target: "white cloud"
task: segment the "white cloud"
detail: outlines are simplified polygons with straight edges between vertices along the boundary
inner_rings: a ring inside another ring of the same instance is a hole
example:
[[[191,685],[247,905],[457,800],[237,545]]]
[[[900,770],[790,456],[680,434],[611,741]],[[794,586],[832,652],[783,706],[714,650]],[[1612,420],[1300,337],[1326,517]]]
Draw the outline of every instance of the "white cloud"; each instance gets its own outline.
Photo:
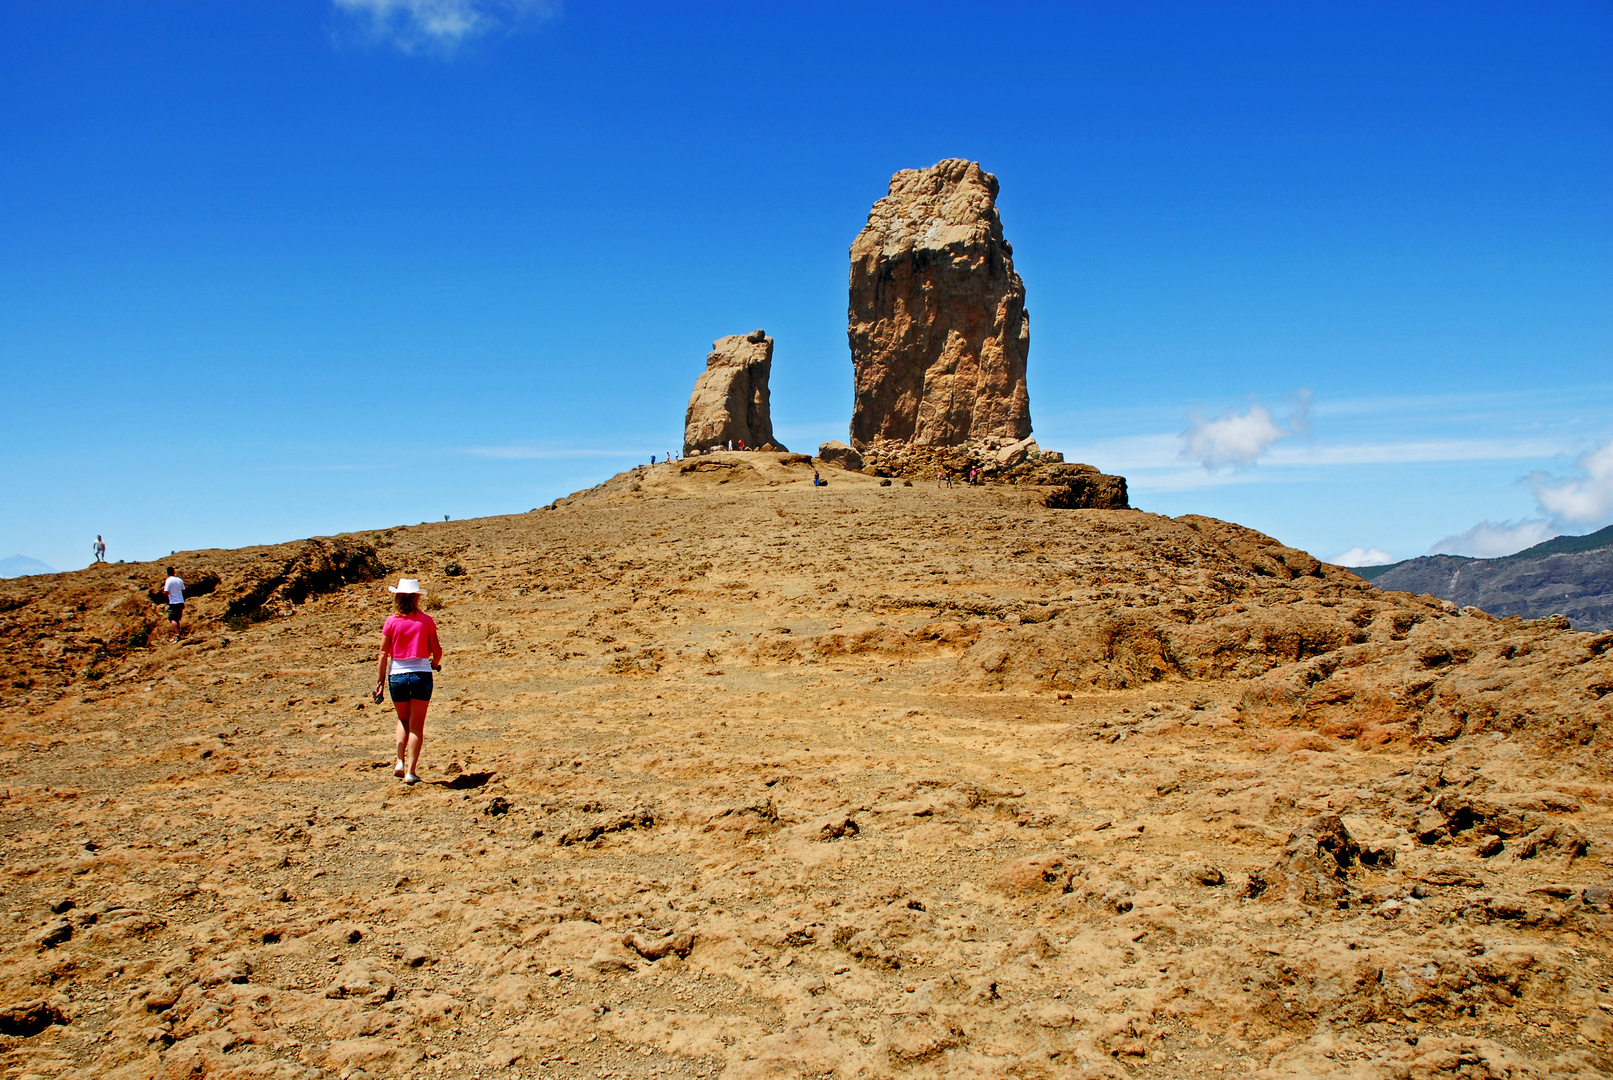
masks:
[[[1350,568],[1385,565],[1396,561],[1392,555],[1376,547],[1365,547],[1357,545],[1330,560],[1333,564]]]
[[[1513,522],[1495,522],[1483,521],[1461,534],[1445,538],[1430,547],[1427,554],[1459,555],[1480,558],[1493,558],[1515,553],[1558,535],[1560,530],[1554,529],[1549,521],[1538,519],[1523,519]]]
[[[1295,410],[1280,425],[1265,406],[1254,404],[1241,414],[1232,409],[1214,419],[1207,419],[1195,410],[1190,415],[1191,427],[1181,435],[1180,459],[1196,461],[1211,472],[1223,468],[1245,468],[1251,466],[1279,440],[1304,435],[1308,429],[1309,392],[1301,390]]]
[[[333,0],[335,7],[360,22],[370,37],[389,43],[406,53],[426,51],[450,52],[472,39],[514,26],[524,21],[551,17],[558,12],[558,0]]]
[[[1542,471],[1531,476],[1535,498],[1543,514],[1541,518],[1498,523],[1482,522],[1462,534],[1445,538],[1429,548],[1429,554],[1449,554],[1488,558],[1512,554],[1563,533],[1566,526],[1598,526],[1613,518],[1613,438],[1581,456],[1576,463],[1582,474],[1579,478],[1552,480]]]
[[[1583,478],[1552,484],[1537,475],[1534,485],[1535,496],[1542,509],[1556,520],[1579,525],[1600,525],[1613,516],[1613,438],[1582,457],[1576,463],[1585,474]]]

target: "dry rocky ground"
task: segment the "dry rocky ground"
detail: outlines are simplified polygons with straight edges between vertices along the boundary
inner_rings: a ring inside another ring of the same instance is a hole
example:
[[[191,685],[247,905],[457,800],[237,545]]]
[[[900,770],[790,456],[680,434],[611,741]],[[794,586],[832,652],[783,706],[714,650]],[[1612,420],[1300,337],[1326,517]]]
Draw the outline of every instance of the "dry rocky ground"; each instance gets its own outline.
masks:
[[[1613,1069],[1609,891],[1613,639],[1373,590],[1351,574],[1225,522],[1120,511],[1047,509],[1027,489],[910,487],[837,471],[814,489],[809,465],[752,453],[640,469],[539,512],[173,559],[197,588],[188,639],[164,644],[148,594],[161,567],[116,565],[0,584],[6,667],[0,698],[0,1064],[7,1077],[535,1077],[1596,1076]],[[417,788],[392,778],[391,710],[367,702],[380,621],[389,608],[381,573],[424,578],[447,651]]]

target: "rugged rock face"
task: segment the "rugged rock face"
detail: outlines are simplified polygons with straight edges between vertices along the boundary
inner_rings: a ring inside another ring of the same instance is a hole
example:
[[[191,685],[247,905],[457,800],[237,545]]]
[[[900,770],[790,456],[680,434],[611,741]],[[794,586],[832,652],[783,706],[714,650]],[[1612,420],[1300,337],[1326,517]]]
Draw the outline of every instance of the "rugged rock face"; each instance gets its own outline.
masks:
[[[691,454],[733,441],[749,448],[785,449],[774,440],[771,422],[768,384],[774,342],[760,328],[748,334],[723,337],[714,342],[705,370],[696,381],[686,415],[684,454]]]
[[[950,158],[928,169],[904,170],[893,175],[888,195],[873,206],[867,224],[850,248],[849,338],[854,367],[855,400],[850,439],[859,450],[886,439],[945,447],[988,435],[1024,440],[1031,432],[1026,381],[1029,334],[1023,283],[1013,268],[1011,245],[1005,242],[995,203],[998,180],[971,161]]]

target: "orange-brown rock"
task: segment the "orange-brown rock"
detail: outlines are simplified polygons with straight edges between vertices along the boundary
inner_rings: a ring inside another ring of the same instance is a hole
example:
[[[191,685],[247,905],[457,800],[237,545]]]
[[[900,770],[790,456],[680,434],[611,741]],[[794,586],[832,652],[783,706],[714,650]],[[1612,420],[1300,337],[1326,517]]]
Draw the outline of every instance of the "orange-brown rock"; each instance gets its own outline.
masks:
[[[697,378],[686,413],[684,454],[692,454],[729,444],[754,449],[785,449],[774,440],[770,415],[769,380],[774,341],[760,328],[748,334],[727,336],[714,341],[704,372]]]
[[[951,158],[927,169],[902,170],[892,177],[888,195],[873,205],[867,224],[850,247],[849,336],[856,386],[850,441],[859,449],[883,440],[946,446],[989,435],[1021,440],[1031,433],[1026,378],[1029,331],[1024,286],[1013,265],[1011,245],[1005,241],[995,202],[999,181],[974,162]]]
[[[876,477],[936,483],[989,485],[1005,483],[1040,492],[1044,506],[1053,509],[1130,509],[1126,477],[1101,473],[1094,465],[1064,462],[1062,453],[1041,451],[1032,438],[1012,442],[998,439],[971,440],[956,446],[927,446],[885,441],[868,447],[863,455],[842,443],[824,443],[818,457],[824,463]]]

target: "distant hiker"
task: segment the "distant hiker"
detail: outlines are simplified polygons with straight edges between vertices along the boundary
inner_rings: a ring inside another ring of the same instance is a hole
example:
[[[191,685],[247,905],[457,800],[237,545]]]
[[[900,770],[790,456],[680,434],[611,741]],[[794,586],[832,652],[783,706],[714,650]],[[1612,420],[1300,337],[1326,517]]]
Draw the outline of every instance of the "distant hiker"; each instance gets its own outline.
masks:
[[[656,463],[656,456],[652,454],[650,461],[650,465],[653,467]]]
[[[105,562],[105,558],[106,546],[101,536],[98,534],[96,540],[92,546],[92,550],[94,555],[94,562],[100,563]]]
[[[171,628],[170,642],[178,642],[181,632],[181,622],[185,600],[184,594],[185,584],[182,579],[176,576],[174,567],[170,566],[166,568],[167,576],[159,590],[166,594],[168,614]]]
[[[815,487],[821,486],[825,486],[823,481],[820,478],[819,474],[815,469],[813,476],[813,483]]]
[[[387,587],[394,594],[397,613],[385,620],[378,661],[377,682],[373,696],[378,704],[382,699],[383,687],[389,690],[397,714],[395,775],[410,785],[418,783],[417,766],[422,747],[426,714],[433,691],[433,672],[441,670],[442,651],[435,621],[418,609],[419,600],[426,594],[416,579],[402,578],[396,587]]]

